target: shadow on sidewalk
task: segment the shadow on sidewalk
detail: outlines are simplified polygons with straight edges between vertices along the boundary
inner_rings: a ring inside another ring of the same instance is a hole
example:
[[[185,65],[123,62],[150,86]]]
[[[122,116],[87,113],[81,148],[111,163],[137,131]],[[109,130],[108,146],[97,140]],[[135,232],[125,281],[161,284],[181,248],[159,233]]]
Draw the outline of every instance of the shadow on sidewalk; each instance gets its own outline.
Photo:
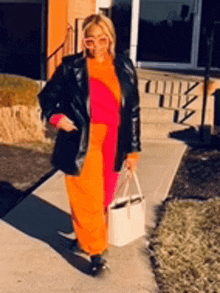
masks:
[[[73,232],[70,215],[58,208],[32,194],[20,204],[18,208],[14,209],[12,212],[7,214],[2,220],[9,224],[13,227],[26,234],[29,236],[44,242],[47,244],[63,257],[67,262],[80,271],[85,274],[89,275],[89,266],[90,262],[86,260],[84,256],[70,251],[72,240],[62,235],[63,234],[69,234]]]
[[[0,218],[4,217],[11,210],[30,194],[53,175],[56,173],[57,169],[53,168],[39,179],[36,183],[27,189],[23,191],[15,188],[12,184],[6,181],[0,181]]]
[[[26,195],[25,192],[24,192],[13,187],[13,185],[6,181],[0,181],[0,218],[2,218],[4,216],[20,202],[25,196]]]
[[[203,132],[204,131],[203,135],[203,139],[201,141],[200,134],[200,130],[201,129],[197,130],[192,126],[188,128],[189,129],[174,131],[169,133],[169,137],[177,140],[185,142],[188,146],[208,146],[211,144],[212,138],[211,134],[211,130],[210,126],[204,126]]]

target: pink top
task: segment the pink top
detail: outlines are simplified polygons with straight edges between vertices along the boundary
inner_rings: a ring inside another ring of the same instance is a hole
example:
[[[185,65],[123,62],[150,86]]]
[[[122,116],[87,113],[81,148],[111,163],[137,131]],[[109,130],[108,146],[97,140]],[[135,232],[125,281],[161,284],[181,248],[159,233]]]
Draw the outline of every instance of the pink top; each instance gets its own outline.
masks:
[[[57,128],[59,123],[61,119],[62,118],[66,115],[63,114],[56,114],[52,115],[52,116],[49,121],[51,124]]]

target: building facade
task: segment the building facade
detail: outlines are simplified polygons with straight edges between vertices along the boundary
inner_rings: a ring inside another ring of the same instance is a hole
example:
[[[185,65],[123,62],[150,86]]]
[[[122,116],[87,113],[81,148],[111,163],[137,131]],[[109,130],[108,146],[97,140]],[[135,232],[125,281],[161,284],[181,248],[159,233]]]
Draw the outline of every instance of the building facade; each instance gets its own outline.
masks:
[[[207,63],[209,51],[207,45],[207,38],[211,33],[214,26],[214,32],[211,68],[218,71],[220,67],[220,3],[213,0],[61,0],[0,0],[0,32],[1,36],[0,49],[0,73],[14,73],[37,79],[46,79],[50,77],[65,55],[72,54],[81,51],[81,27],[84,18],[92,13],[102,12],[111,17],[115,25],[117,34],[117,49],[128,53],[137,67],[161,69],[182,70],[203,70]]]
[[[36,79],[47,79],[51,76],[58,65],[61,61],[63,56],[74,53],[80,49],[80,46],[75,42],[79,42],[79,35],[76,41],[76,35],[84,18],[88,15],[96,12],[96,0],[4,0],[0,0],[0,73],[6,73],[22,75]]]
[[[208,52],[207,43],[207,37],[209,37],[214,27],[213,49],[212,56],[212,69],[219,70],[220,64],[219,54],[220,36],[220,3],[212,0],[114,0],[112,7],[114,20],[117,24],[119,34],[123,35],[123,27],[129,27],[130,31],[127,34],[127,39],[120,38],[119,42],[121,42],[124,49],[129,51],[132,58],[138,67],[157,68],[163,69],[196,70],[204,69],[207,63]],[[126,18],[131,20],[127,24],[123,23],[124,19],[119,17],[125,13],[129,16]]]

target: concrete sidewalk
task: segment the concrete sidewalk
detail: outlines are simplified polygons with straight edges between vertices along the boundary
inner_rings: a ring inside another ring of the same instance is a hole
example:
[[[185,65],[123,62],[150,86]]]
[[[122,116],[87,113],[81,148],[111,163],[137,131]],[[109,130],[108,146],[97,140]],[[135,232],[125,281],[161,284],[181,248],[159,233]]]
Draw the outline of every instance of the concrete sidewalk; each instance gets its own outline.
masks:
[[[79,293],[110,293],[157,292],[157,288],[148,258],[145,252],[145,236],[123,247],[110,247],[107,257],[112,272],[104,279],[94,279],[86,273],[90,262],[87,255],[70,253],[67,248],[73,235],[71,224],[69,206],[64,184],[64,176],[62,172],[58,172],[48,180],[3,218],[0,223],[0,293],[70,293],[74,292]],[[153,226],[155,222],[153,208],[165,199],[169,190],[183,154],[186,148],[185,144],[168,139],[157,141],[143,141],[141,157],[138,173],[142,190],[147,199],[146,214],[146,226]]]

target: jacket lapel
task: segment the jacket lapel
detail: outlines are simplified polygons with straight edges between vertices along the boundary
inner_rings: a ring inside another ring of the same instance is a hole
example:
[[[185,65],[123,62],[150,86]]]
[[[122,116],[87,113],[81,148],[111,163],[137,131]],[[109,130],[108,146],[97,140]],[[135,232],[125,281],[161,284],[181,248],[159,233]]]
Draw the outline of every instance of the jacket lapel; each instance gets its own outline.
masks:
[[[82,57],[76,61],[73,67],[74,74],[77,82],[78,87],[80,90],[82,94],[82,101],[80,101],[85,107],[86,105],[86,109],[85,109],[88,115],[89,116],[90,116],[90,112],[89,93],[89,83],[87,71],[87,63],[86,58]]]
[[[120,57],[120,55],[116,55],[115,62],[115,67],[116,71],[119,81],[121,88],[121,106],[124,107],[125,103],[125,95],[124,90],[126,87],[126,81],[124,80],[124,76],[123,67],[124,65]]]

